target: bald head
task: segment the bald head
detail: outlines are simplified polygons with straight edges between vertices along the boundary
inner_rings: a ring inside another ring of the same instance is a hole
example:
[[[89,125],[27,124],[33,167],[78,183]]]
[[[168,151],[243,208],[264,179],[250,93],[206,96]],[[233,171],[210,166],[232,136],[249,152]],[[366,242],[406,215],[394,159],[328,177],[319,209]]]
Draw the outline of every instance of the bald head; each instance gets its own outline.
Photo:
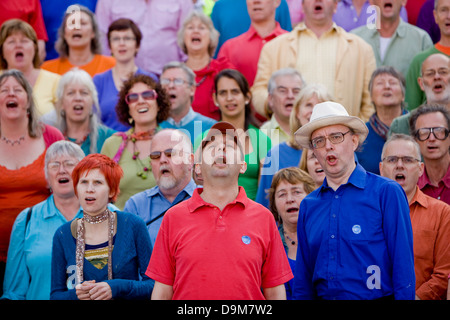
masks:
[[[433,54],[427,57],[422,64],[421,70],[421,74],[418,80],[419,85],[426,95],[427,103],[450,104],[450,58],[443,54],[437,53],[438,54]]]

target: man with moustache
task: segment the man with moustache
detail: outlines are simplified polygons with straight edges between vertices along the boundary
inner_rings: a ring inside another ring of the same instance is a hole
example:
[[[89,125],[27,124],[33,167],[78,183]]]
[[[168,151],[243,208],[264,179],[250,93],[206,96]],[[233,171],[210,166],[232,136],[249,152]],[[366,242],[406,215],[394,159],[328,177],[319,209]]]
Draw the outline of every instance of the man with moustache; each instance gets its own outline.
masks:
[[[298,223],[298,248],[295,268],[293,299],[324,299],[328,300],[414,299],[414,287],[415,283],[412,232],[407,199],[404,191],[398,183],[366,171],[355,160],[354,152],[367,136],[369,130],[361,119],[349,115],[345,108],[338,103],[328,101],[315,105],[309,123],[301,127],[296,133],[296,141],[304,148],[311,148],[325,173],[323,185],[303,199],[300,208]]]
[[[450,140],[449,136],[450,122],[450,113],[447,108],[440,105],[434,105],[426,104],[421,106],[412,112],[410,122],[411,134],[415,139],[419,145],[425,166],[424,172],[419,179],[418,184],[419,188],[426,194],[432,197],[443,201],[450,205]]]
[[[198,300],[239,300],[286,299],[284,283],[292,279],[292,273],[275,222],[270,211],[248,198],[243,188],[238,186],[238,176],[246,170],[243,150],[238,139],[235,127],[228,122],[219,122],[212,126],[200,147],[199,155],[201,162],[195,164],[195,171],[201,174],[203,181],[203,188],[197,188],[191,198],[170,209],[163,219],[146,274],[156,281],[151,299]]]
[[[396,181],[403,187],[408,199],[412,226],[414,233],[413,237],[414,247],[416,286],[416,300],[445,300],[448,277],[450,273],[450,206],[443,202],[426,195],[418,188],[417,183],[424,170],[424,165],[421,161],[420,147],[411,136],[400,134],[395,134],[388,139],[383,148],[382,155],[382,160],[379,164],[381,175]]]
[[[425,94],[426,98],[428,104],[439,104],[444,106],[450,110],[450,58],[443,54],[437,53],[431,55],[425,59],[422,65],[420,76],[417,81],[421,89]],[[409,121],[412,113],[408,113],[394,119],[389,130],[389,134],[398,133],[409,134],[410,130]]]
[[[124,208],[124,212],[128,212],[138,215],[146,222],[152,246],[154,245],[164,214],[171,207],[191,197],[196,186],[192,178],[193,161],[194,159],[191,143],[189,137],[180,131],[175,129],[164,129],[155,134],[152,144],[150,156],[152,171],[156,181],[156,186],[152,188],[136,194],[131,197],[126,203]]]

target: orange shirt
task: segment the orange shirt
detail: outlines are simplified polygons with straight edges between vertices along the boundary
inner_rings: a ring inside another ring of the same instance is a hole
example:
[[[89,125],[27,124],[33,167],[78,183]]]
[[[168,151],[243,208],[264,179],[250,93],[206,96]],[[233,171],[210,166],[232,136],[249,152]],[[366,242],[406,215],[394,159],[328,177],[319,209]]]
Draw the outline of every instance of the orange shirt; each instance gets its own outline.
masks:
[[[91,75],[91,77],[99,73],[101,73],[115,66],[116,61],[114,57],[96,54],[92,60],[88,64],[81,66],[76,66],[71,64],[68,59],[64,58],[59,58],[46,61],[42,64],[41,68],[58,74],[62,75],[71,69],[77,67],[85,71]]]
[[[413,234],[414,259],[416,279],[416,295],[423,300],[433,300],[446,299],[448,276],[450,272],[450,206],[444,202],[426,195],[416,186],[416,192],[410,204],[410,212]]]

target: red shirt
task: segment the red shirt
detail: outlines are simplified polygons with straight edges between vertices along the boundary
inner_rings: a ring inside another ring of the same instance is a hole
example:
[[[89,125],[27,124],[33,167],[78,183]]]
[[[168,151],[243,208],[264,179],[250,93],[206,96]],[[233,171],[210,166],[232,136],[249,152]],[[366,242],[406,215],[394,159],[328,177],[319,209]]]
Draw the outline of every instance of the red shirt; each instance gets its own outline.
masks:
[[[276,27],[271,34],[264,38],[261,37],[251,25],[248,31],[234,38],[227,40],[222,46],[218,54],[218,57],[227,57],[230,62],[245,76],[250,86],[252,86],[256,75],[258,62],[261,50],[265,43],[280,35],[288,32],[280,27],[278,21]]]
[[[15,18],[20,19],[28,23],[32,26],[36,33],[39,40],[43,40],[47,41],[48,37],[43,17],[41,5],[40,1],[36,0],[2,0],[0,3],[0,25],[7,20]]]
[[[163,219],[146,274],[154,280],[173,287],[173,300],[264,300],[261,288],[270,288],[283,284],[293,278],[291,270],[272,214],[263,206],[247,198],[243,188],[239,186],[239,193],[236,199],[225,207],[222,211],[214,205],[204,202],[200,195],[203,189],[196,189],[192,197],[169,210]]]
[[[446,300],[448,276],[450,273],[450,206],[443,202],[435,199],[426,195],[417,188],[410,205],[410,213],[413,232],[414,260],[416,280],[416,294],[423,300]]]
[[[450,165],[446,174],[442,179],[437,186],[432,185],[427,175],[426,166],[424,172],[418,181],[418,185],[422,192],[432,197],[443,201],[450,205]]]
[[[203,115],[216,120],[220,120],[220,110],[214,103],[212,95],[214,91],[214,78],[221,70],[229,68],[235,69],[234,64],[233,66],[227,58],[220,58],[218,59],[212,59],[209,65],[200,70],[194,71],[196,75],[195,81],[197,84],[192,105],[193,110]]]

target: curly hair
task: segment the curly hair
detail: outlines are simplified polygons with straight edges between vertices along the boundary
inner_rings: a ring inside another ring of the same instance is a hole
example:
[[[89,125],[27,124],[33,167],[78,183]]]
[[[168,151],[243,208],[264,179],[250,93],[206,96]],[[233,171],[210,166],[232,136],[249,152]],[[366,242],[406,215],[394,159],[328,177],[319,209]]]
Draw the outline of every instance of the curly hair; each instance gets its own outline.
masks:
[[[119,97],[115,108],[119,121],[126,125],[130,125],[129,118],[130,119],[129,107],[125,99],[131,88],[137,83],[141,83],[145,84],[156,91],[157,95],[157,99],[156,100],[158,107],[157,119],[156,120],[158,124],[165,120],[169,117],[170,107],[170,102],[169,98],[167,94],[160,84],[156,82],[149,76],[142,74],[131,75],[128,80],[124,82],[123,86],[119,93]],[[131,124],[134,127],[134,119]]]

